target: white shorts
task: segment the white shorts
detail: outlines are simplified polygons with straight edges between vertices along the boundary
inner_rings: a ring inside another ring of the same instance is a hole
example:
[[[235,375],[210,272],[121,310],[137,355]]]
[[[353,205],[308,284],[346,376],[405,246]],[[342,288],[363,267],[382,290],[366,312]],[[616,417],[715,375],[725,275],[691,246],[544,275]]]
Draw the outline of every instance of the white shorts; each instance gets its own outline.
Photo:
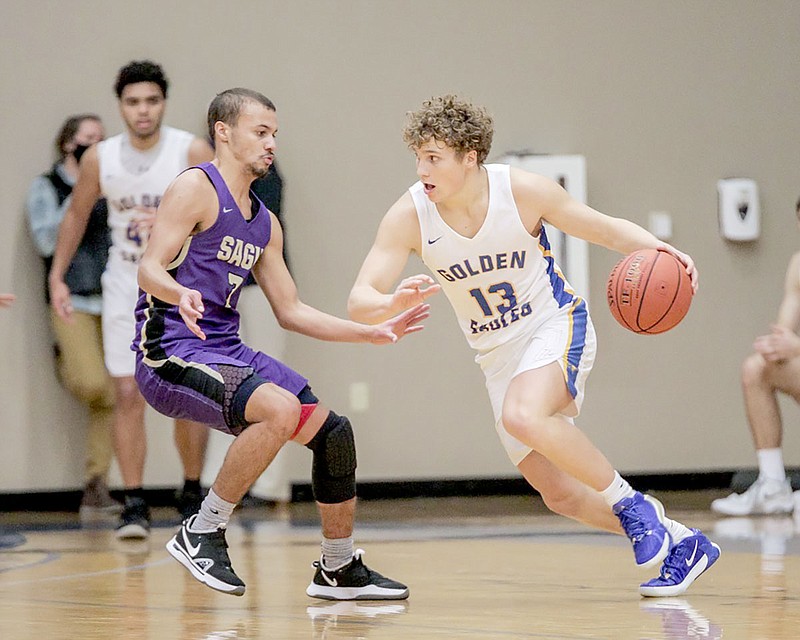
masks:
[[[555,316],[549,319],[522,340],[502,346],[485,355],[476,358],[484,373],[495,419],[495,427],[502,443],[512,463],[516,466],[533,450],[508,433],[502,423],[502,410],[506,394],[511,381],[519,374],[557,362],[561,367],[569,390],[575,402],[564,412],[563,417],[570,422],[579,414],[583,399],[585,383],[593,365],[596,352],[596,335],[584,302],[576,306],[566,307]]]
[[[102,277],[103,308],[102,315],[102,328],[105,363],[111,377],[125,377],[134,375],[135,367],[135,354],[131,349],[135,331],[135,323],[134,312],[139,293],[137,281],[137,265],[132,263],[110,261]]]

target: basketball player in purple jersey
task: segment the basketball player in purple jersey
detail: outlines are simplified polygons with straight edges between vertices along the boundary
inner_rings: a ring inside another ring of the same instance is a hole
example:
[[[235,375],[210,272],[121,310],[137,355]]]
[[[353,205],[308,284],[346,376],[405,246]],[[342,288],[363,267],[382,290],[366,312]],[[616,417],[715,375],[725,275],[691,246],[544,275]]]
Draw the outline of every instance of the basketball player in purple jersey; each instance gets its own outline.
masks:
[[[419,323],[428,316],[428,306],[420,304],[378,325],[364,325],[331,316],[301,302],[282,255],[283,237],[277,218],[250,192],[250,183],[267,172],[274,158],[277,120],[274,104],[260,93],[245,89],[232,89],[216,95],[208,110],[209,132],[216,144],[215,160],[183,172],[165,192],[139,271],[139,284],[143,291],[136,308],[137,334],[133,347],[137,354],[136,379],[145,398],[157,410],[169,416],[199,421],[235,436],[218,475],[198,513],[188,518],[167,545],[168,552],[186,567],[196,579],[219,591],[242,596],[246,586],[232,569],[225,541],[225,528],[237,503],[286,442],[293,440],[313,451],[312,486],[321,516],[323,533],[322,554],[307,592],[309,596],[335,600],[370,599],[406,599],[408,588],[365,567],[361,550],[353,550],[356,454],[351,423],[319,403],[305,378],[277,360],[247,347],[240,339],[237,303],[243,283],[251,270],[282,327],[322,340],[387,344],[423,328]]]
[[[510,459],[553,511],[597,527],[630,537],[637,565],[647,568],[663,564],[660,576],[639,586],[642,596],[669,596],[681,594],[719,557],[719,548],[700,532],[665,517],[659,501],[633,490],[573,421],[581,407],[585,382],[594,362],[595,336],[586,301],[572,290],[551,255],[544,221],[580,238],[626,254],[643,247],[668,251],[685,265],[696,289],[697,273],[691,258],[629,221],[604,215],[573,199],[554,181],[500,164],[485,164],[493,137],[493,120],[485,110],[453,95],[434,97],[409,116],[403,138],[415,155],[419,179],[387,212],[350,295],[348,308],[352,318],[364,322],[379,322],[443,289],[485,375],[496,422],[495,427]],[[417,253],[439,281],[421,273],[398,281],[411,253]]]
[[[140,539],[149,537],[150,513],[142,488],[147,444],[144,417],[145,405],[134,379],[135,358],[129,348],[134,329],[133,311],[138,297],[137,265],[145,246],[158,202],[170,182],[186,167],[214,157],[209,144],[189,133],[162,124],[167,99],[168,81],[159,65],[147,60],[130,62],[119,70],[114,88],[126,131],[91,147],[82,155],[79,176],[72,193],[72,200],[60,227],[49,278],[52,309],[61,319],[71,321],[73,309],[64,276],[82,238],[94,204],[101,195],[108,199],[108,220],[112,242],[102,282],[102,328],[105,364],[113,380],[115,393],[114,447],[125,490],[125,503],[115,535],[122,539]],[[203,426],[180,420],[175,422],[174,437],[184,470],[184,488],[179,494],[178,509],[183,513],[195,510],[201,499],[199,479],[202,471],[208,434]]]

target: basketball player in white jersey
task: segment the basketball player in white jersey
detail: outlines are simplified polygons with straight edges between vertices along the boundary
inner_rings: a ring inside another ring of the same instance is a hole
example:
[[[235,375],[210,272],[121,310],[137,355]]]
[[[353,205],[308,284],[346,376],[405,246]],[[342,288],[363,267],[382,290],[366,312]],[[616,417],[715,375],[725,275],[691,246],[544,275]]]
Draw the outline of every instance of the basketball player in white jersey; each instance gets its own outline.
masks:
[[[415,154],[419,180],[387,211],[351,292],[348,307],[352,319],[376,324],[444,289],[484,373],[496,421],[496,429],[510,459],[553,511],[599,528],[629,535],[639,567],[654,567],[664,562],[660,576],[640,586],[642,596],[667,596],[681,593],[719,557],[719,548],[698,531],[666,518],[661,503],[632,489],[574,422],[583,400],[583,389],[595,356],[595,335],[585,300],[573,291],[552,258],[544,223],[550,224],[569,234],[625,254],[644,247],[666,251],[677,257],[686,267],[696,290],[697,273],[692,259],[631,222],[606,216],[571,198],[559,185],[549,179],[504,165],[484,164],[492,143],[493,121],[485,110],[451,95],[427,100],[421,109],[409,115],[403,138]],[[394,288],[412,252],[417,253],[439,282],[424,274],[405,278]]]
[[[116,533],[119,538],[146,538],[149,534],[150,515],[142,490],[146,445],[144,419],[145,403],[134,380],[135,356],[129,347],[135,330],[134,309],[138,297],[137,268],[162,195],[172,180],[185,168],[214,158],[209,144],[187,132],[162,125],[169,84],[160,66],[149,61],[133,61],[119,71],[115,87],[126,131],[90,148],[81,159],[79,177],[72,194],[72,201],[61,226],[49,279],[52,306],[59,316],[68,320],[72,313],[68,288],[64,281],[64,275],[86,226],[93,203],[102,195],[108,201],[108,221],[112,237],[109,259],[103,278],[103,305],[102,326],[106,366],[115,383],[115,450],[125,488],[125,506]],[[178,505],[184,517],[195,511],[202,499],[199,482],[208,435],[206,427],[187,421],[175,420],[175,440],[184,468],[185,481]]]

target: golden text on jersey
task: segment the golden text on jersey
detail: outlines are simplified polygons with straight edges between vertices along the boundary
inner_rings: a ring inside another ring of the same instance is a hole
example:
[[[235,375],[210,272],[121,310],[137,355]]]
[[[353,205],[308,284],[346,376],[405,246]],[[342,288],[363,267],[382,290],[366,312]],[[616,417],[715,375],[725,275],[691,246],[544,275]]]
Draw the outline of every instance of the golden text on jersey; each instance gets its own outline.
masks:
[[[425,195],[420,182],[410,188],[420,223],[423,261],[434,274],[451,303],[468,342],[480,355],[522,339],[565,306],[575,304],[576,297],[554,261],[544,227],[537,237],[533,237],[524,227],[512,195],[508,165],[485,165],[488,174],[490,195],[488,211],[483,224],[474,237],[468,238],[457,233],[442,220],[435,206]]]

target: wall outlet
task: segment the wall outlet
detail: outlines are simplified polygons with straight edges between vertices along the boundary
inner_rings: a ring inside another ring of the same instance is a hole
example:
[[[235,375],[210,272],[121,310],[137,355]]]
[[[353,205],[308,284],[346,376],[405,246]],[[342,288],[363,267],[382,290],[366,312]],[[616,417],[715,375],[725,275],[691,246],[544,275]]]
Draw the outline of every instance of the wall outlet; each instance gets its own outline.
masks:
[[[350,410],[354,412],[362,413],[368,410],[369,406],[369,385],[365,382],[355,382],[350,384],[349,392]]]

